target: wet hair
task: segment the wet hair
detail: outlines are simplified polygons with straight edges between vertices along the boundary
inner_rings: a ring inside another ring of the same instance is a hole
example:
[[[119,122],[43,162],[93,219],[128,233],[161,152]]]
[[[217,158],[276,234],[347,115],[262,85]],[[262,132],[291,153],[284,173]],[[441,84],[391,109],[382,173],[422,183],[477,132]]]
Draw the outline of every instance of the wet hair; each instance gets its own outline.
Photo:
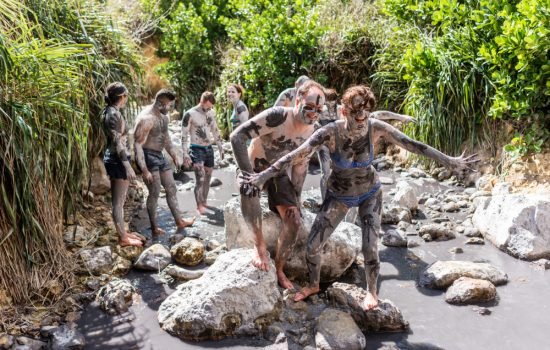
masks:
[[[163,88],[156,93],[155,97],[155,101],[157,101],[162,98],[166,98],[170,101],[174,101],[176,99],[176,95],[174,91],[169,89]]]
[[[331,88],[327,89],[325,89],[325,93],[326,101],[337,101],[338,97],[338,94],[336,90]]]
[[[116,105],[123,95],[128,94],[128,91],[124,84],[120,82],[113,82],[107,86],[104,98],[105,103],[109,106],[113,106]]]
[[[241,93],[241,98],[243,97],[244,93],[244,88],[239,84],[233,83],[228,85],[228,88],[233,87],[240,95]]]
[[[309,79],[298,89],[297,94],[297,98],[301,98],[306,95],[307,95],[310,90],[314,88],[316,88],[320,90],[323,94],[324,96],[324,90],[323,86],[316,82],[312,80]]]
[[[215,104],[215,98],[213,93],[209,91],[205,91],[201,96],[200,102],[203,103],[208,102],[212,102],[210,103]]]
[[[376,105],[376,99],[373,92],[368,86],[364,85],[359,85],[348,88],[345,92],[342,98],[342,103],[345,108],[349,110],[355,111],[363,109],[367,109],[369,111],[373,111]],[[360,103],[353,103],[354,98],[358,96],[362,98]]]
[[[307,76],[305,75],[301,75],[296,81],[295,84],[298,88],[302,85],[307,81],[311,79]]]

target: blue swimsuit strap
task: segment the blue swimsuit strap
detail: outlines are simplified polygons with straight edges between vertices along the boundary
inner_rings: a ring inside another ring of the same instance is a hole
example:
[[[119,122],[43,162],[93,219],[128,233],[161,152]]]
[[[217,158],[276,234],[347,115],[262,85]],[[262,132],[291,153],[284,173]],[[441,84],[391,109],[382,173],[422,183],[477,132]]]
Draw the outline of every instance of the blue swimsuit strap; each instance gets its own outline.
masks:
[[[372,163],[374,159],[374,155],[372,139],[372,129],[371,124],[369,119],[368,123],[369,151],[369,156],[368,160],[363,162],[351,161],[346,160],[341,158],[339,153],[330,153],[331,160],[332,160],[335,166],[341,169],[365,168],[369,167]]]
[[[330,190],[330,195],[347,206],[350,207],[355,207],[359,206],[364,202],[372,197],[381,187],[381,182],[377,181],[370,190],[362,194],[354,196],[346,196],[338,195],[331,191]]]

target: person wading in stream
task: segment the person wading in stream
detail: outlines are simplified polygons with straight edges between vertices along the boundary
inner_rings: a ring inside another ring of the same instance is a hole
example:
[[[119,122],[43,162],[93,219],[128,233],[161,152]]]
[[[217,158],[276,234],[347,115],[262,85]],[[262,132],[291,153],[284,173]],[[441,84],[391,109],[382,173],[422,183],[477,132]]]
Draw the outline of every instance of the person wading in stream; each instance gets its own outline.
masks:
[[[269,108],[241,125],[232,133],[230,138],[237,164],[242,171],[249,172],[259,172],[267,168],[270,164],[298,147],[314,130],[314,124],[322,110],[325,98],[322,85],[310,80],[298,89],[295,105],[291,108],[279,107]],[[282,227],[278,240],[275,261],[276,270],[279,283],[283,288],[293,289],[293,285],[284,274],[283,269],[289,254],[292,250],[301,221],[299,206],[301,193],[307,170],[308,161],[304,159],[301,163],[294,165],[288,174],[280,174],[266,185],[270,209],[279,215],[282,220]],[[252,261],[253,265],[262,270],[269,270],[269,259],[262,233],[262,214],[258,196],[251,196],[250,190],[255,190],[255,187],[241,186],[241,206],[244,220],[255,235],[255,251]],[[252,141],[247,152],[247,143],[250,139]]]
[[[119,236],[119,245],[124,246],[142,246],[143,243],[140,237],[132,233],[128,233],[125,228],[123,207],[125,202],[130,180],[135,181],[136,177],[135,173],[131,166],[129,152],[127,146],[127,123],[120,112],[120,108],[124,108],[128,100],[128,90],[121,82],[115,82],[107,85],[105,97],[106,106],[102,113],[101,120],[101,125],[107,141],[103,159],[107,173],[109,176],[111,184],[112,208],[112,216],[115,226],[116,231]]]
[[[137,118],[134,133],[134,145],[137,163],[143,174],[143,178],[148,188],[149,192],[146,205],[153,235],[160,235],[166,233],[158,226],[156,210],[161,183],[165,190],[167,203],[175,220],[178,231],[193,224],[195,219],[185,220],[179,208],[176,193],[176,187],[171,167],[162,152],[164,148],[171,156],[178,170],[181,166],[181,161],[178,157],[171,141],[168,129],[169,118],[167,114],[174,105],[176,96],[173,92],[167,89],[162,89],[156,94],[154,103],[144,108]]]
[[[367,284],[367,295],[363,303],[364,310],[372,309],[378,305],[377,286],[380,265],[377,246],[381,222],[382,192],[378,176],[372,164],[374,158],[373,145],[380,139],[399,146],[411,152],[426,156],[455,171],[469,169],[472,164],[478,161],[475,155],[467,157],[450,157],[431,147],[412,139],[392,126],[382,121],[372,118],[374,114],[389,113],[384,111],[372,112],[375,106],[375,98],[370,88],[363,86],[357,86],[347,89],[343,97],[341,113],[345,119],[334,122],[318,130],[298,148],[280,159],[261,173],[242,172],[241,184],[253,196],[260,192],[250,190],[251,186],[261,188],[292,165],[301,163],[322,146],[326,146],[330,154],[332,169],[327,185],[327,192],[320,211],[313,224],[308,238],[306,258],[310,277],[309,285],[296,294],[294,300],[298,302],[319,291],[321,260],[320,254],[325,243],[351,207],[358,207],[362,233],[362,247],[365,263],[365,273]]]
[[[219,130],[217,125],[213,108],[215,101],[214,95],[210,92],[206,91],[202,95],[200,99],[200,103],[186,112],[183,117],[182,124],[181,140],[183,151],[183,162],[186,167],[193,166],[196,181],[194,191],[195,198],[197,206],[197,212],[201,215],[205,214],[207,209],[207,201],[214,164],[214,154],[212,143],[216,143],[220,155],[220,159],[224,159],[224,154]],[[190,140],[190,148],[188,151],[188,144]]]

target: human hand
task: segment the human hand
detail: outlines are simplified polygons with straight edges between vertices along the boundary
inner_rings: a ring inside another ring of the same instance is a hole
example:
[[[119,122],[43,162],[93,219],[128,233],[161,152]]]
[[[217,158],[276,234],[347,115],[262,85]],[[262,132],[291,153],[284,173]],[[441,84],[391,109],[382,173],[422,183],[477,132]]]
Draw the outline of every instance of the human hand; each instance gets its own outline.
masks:
[[[191,158],[187,155],[184,155],[183,158],[183,165],[187,168],[191,167],[192,162]]]
[[[417,124],[417,120],[414,118],[410,116],[406,115],[401,115],[401,122],[404,122],[402,123],[407,124],[412,123]]]
[[[241,195],[251,197],[260,196],[261,190],[265,181],[261,182],[259,179],[259,174],[242,171],[238,176],[237,180],[240,190]]]
[[[130,164],[128,162],[128,165],[125,165],[126,174],[127,178],[130,182],[134,182],[136,180],[136,176],[135,172]]]
[[[178,156],[175,156],[174,159],[174,163],[177,171],[178,170],[181,168],[183,162],[182,161]]]
[[[456,157],[450,157],[451,161],[449,165],[449,169],[450,168],[454,171],[468,170],[471,171],[477,171],[473,166],[480,161],[480,160],[477,154],[473,154],[465,157],[465,150],[460,156]]]
[[[152,184],[154,179],[153,180],[153,175],[148,171],[146,171],[142,174],[144,182],[147,184]]]

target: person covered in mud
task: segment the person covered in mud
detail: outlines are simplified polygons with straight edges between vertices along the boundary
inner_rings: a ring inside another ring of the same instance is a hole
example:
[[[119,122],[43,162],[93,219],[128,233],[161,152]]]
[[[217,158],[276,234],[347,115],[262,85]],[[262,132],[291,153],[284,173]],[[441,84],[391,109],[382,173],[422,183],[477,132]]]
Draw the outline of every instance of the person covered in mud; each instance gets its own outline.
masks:
[[[125,202],[130,180],[135,181],[136,177],[135,173],[130,163],[130,158],[129,151],[127,147],[127,124],[119,109],[124,108],[128,100],[128,90],[121,82],[115,82],[108,85],[106,89],[106,93],[104,97],[106,104],[101,116],[101,125],[107,141],[103,159],[105,167],[111,183],[112,211],[112,216],[115,226],[116,231],[119,236],[118,244],[121,246],[143,246],[142,238],[133,233],[128,233],[125,228],[123,206]]]
[[[174,107],[176,96],[172,90],[162,89],[156,93],[154,104],[145,107],[138,116],[134,132],[134,145],[137,163],[142,172],[144,181],[148,187],[149,193],[146,204],[153,235],[161,235],[166,232],[158,226],[156,210],[161,184],[164,188],[166,193],[166,200],[176,223],[178,231],[193,224],[194,218],[186,220],[179,208],[176,193],[177,192],[172,170],[170,165],[161,152],[165,149],[172,158],[177,169],[181,168],[181,161],[177,155],[171,141],[168,129],[169,118],[167,114]]]
[[[230,137],[236,161],[241,171],[249,173],[262,171],[269,167],[273,162],[295,149],[307,139],[314,132],[314,124],[322,110],[325,98],[322,86],[316,82],[309,80],[299,88],[294,108],[277,107],[269,108],[243,124],[234,131]],[[270,209],[279,215],[282,220],[282,227],[278,240],[275,261],[276,270],[279,283],[284,289],[293,289],[293,285],[284,274],[283,269],[295,241],[297,232],[301,223],[300,204],[300,197],[307,170],[308,160],[306,156],[301,163],[295,163],[288,173],[282,173],[267,182],[265,188],[267,192]],[[255,236],[255,251],[252,261],[253,265],[262,270],[269,270],[269,259],[262,233],[262,215],[258,193],[251,194],[258,188],[252,186],[248,187],[245,185],[241,187],[241,208],[245,221]],[[252,140],[248,152],[246,145],[248,140]]]
[[[197,211],[200,215],[204,215],[207,210],[207,200],[214,163],[214,153],[212,145],[213,141],[217,146],[221,160],[224,158],[224,154],[219,130],[217,125],[213,108],[215,101],[213,93],[206,91],[201,96],[199,104],[186,112],[183,117],[181,139],[183,151],[184,165],[188,167],[192,165],[194,170],[196,181],[194,191],[197,207]]]
[[[302,75],[297,79],[295,83],[295,87],[285,89],[278,97],[276,101],[273,106],[274,107],[280,106],[283,107],[294,107],[298,90],[306,81],[310,80],[308,76]]]
[[[231,131],[235,130],[238,126],[247,121],[249,117],[249,112],[247,107],[242,100],[244,89],[241,85],[237,84],[230,84],[227,89],[227,96],[228,100],[232,103],[233,107],[232,115],[230,119],[231,125]]]
[[[242,173],[242,186],[253,196],[258,191],[249,191],[250,186],[261,188],[266,186],[272,178],[276,177],[292,165],[301,163],[312,153],[324,145],[328,148],[330,154],[332,169],[327,186],[327,194],[323,202],[320,213],[316,217],[309,234],[306,254],[310,280],[309,285],[296,294],[294,300],[298,302],[319,291],[321,253],[323,246],[351,207],[358,207],[362,232],[362,246],[365,262],[365,272],[368,290],[362,307],[367,310],[378,306],[377,285],[380,265],[377,245],[381,223],[382,192],[378,176],[372,164],[374,158],[373,145],[381,139],[401,147],[411,152],[426,156],[455,171],[469,169],[477,160],[475,155],[467,157],[450,157],[431,147],[412,139],[392,126],[373,117],[378,114],[389,113],[383,111],[373,112],[375,105],[375,97],[368,86],[355,86],[348,89],[343,96],[341,113],[344,118],[319,129],[297,149],[283,157],[261,173]]]

